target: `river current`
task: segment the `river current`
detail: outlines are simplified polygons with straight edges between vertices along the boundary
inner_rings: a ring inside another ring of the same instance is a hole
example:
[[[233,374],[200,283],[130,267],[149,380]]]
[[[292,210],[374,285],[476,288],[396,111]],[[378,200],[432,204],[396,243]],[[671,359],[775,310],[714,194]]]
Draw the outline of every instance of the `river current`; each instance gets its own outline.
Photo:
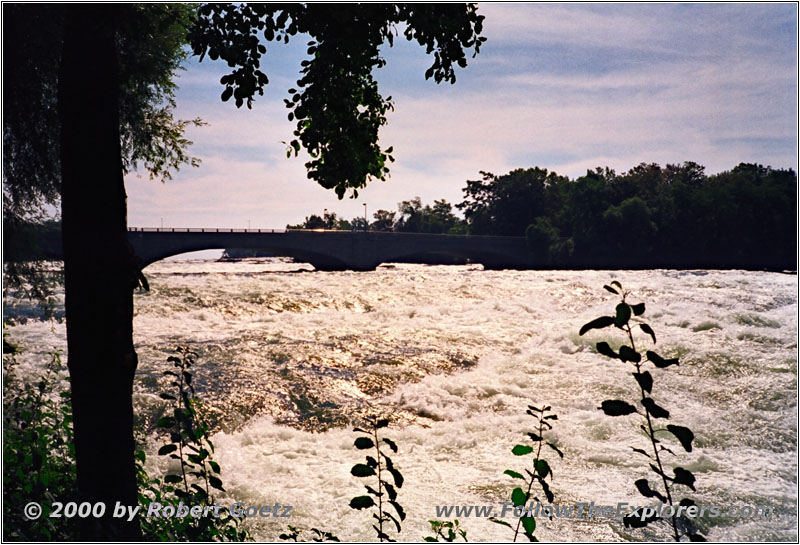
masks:
[[[653,397],[671,413],[669,422],[692,428],[696,447],[688,454],[673,440],[666,467],[684,466],[695,474],[697,492],[686,491],[699,505],[771,507],[775,518],[705,517],[700,521],[711,541],[797,540],[797,276],[774,273],[731,271],[485,271],[479,266],[389,265],[372,272],[314,272],[307,266],[273,258],[228,263],[196,259],[157,262],[144,270],[152,290],[135,295],[134,337],[140,360],[135,399],[139,421],[150,433],[151,465],[161,463],[155,453],[159,444],[151,423],[166,409],[158,394],[169,389],[163,372],[176,345],[187,345],[199,354],[195,375],[197,391],[217,432],[213,438],[228,495],[219,498],[221,504],[293,505],[292,519],[255,518],[247,522],[257,539],[274,541],[287,525],[323,528],[346,540],[375,540],[370,513],[351,510],[349,500],[364,491],[362,482],[350,475],[350,467],[364,458],[353,446],[353,426],[363,415],[382,414],[392,417],[385,434],[400,446],[393,460],[406,479],[397,497],[408,515],[399,540],[421,541],[439,505],[502,505],[516,484],[502,471],[527,467],[510,449],[534,429],[525,407],[546,404],[559,416],[549,437],[565,454],[548,451],[556,504],[649,505],[632,483],[647,476],[656,485],[645,459],[630,448],[649,448],[637,415],[612,418],[597,409],[604,399],[636,401],[638,388],[626,364],[598,355],[593,346],[602,339],[617,347],[623,339],[614,328],[577,335],[582,324],[612,311],[618,299],[601,287],[616,279],[632,292],[630,302],[646,302],[645,318],[655,331],[660,355],[680,358],[680,365],[654,371]],[[35,319],[26,302],[7,298],[4,305],[11,340],[27,347],[20,359],[22,368],[40,366],[49,350],[65,348],[64,321]],[[538,517],[536,535],[545,541],[669,540],[664,524],[633,531],[614,519],[579,520]],[[470,541],[511,540],[510,531],[483,518],[460,517]],[[636,342],[650,347],[644,334]]]

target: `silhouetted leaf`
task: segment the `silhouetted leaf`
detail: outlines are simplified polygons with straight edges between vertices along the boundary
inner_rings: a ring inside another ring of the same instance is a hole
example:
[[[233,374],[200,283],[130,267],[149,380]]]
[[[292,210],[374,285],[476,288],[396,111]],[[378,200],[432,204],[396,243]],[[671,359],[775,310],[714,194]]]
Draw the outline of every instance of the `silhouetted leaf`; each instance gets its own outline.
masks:
[[[660,520],[658,516],[654,513],[650,514],[649,511],[643,519],[643,508],[639,508],[630,514],[623,517],[623,523],[626,528],[642,528],[655,521]]]
[[[579,335],[583,335],[590,330],[595,329],[601,329],[615,324],[615,318],[608,316],[602,316],[583,325],[579,331]]]
[[[609,285],[605,285],[602,287],[608,291],[614,294],[619,295],[619,292],[610,286]]]
[[[627,303],[621,302],[616,307],[616,314],[614,320],[614,325],[620,328],[627,324],[631,316],[631,307]]]
[[[668,480],[672,480],[672,478],[667,476],[655,465],[651,463],[652,464],[649,464],[651,469],[658,475]]]
[[[640,373],[633,373],[633,375],[642,389],[647,393],[651,393],[653,382],[652,375],[647,371]]]
[[[169,484],[173,484],[178,483],[182,481],[182,477],[179,475],[173,474],[169,474],[171,475],[166,475],[164,478],[164,482]]]
[[[375,504],[373,500],[370,496],[359,496],[352,499],[349,504],[351,508],[360,510],[374,506]]]
[[[517,445],[512,448],[512,453],[517,456],[521,456],[529,454],[533,451],[533,447],[526,445]]]
[[[705,542],[707,541],[705,537],[698,533],[694,534],[688,534],[688,535],[690,542]]]
[[[354,445],[357,449],[368,449],[374,447],[374,443],[372,439],[364,437],[360,437],[355,440]]]
[[[659,499],[662,503],[666,503],[667,499],[659,492],[650,488],[649,483],[646,479],[639,479],[634,483],[638,490],[643,496],[648,498],[655,497]]]
[[[165,455],[175,451],[179,448],[176,444],[168,444],[163,446],[158,450],[158,454],[161,455]]]
[[[399,517],[400,517],[400,520],[405,520],[406,516],[406,515],[402,507],[396,502],[390,499],[389,503],[394,507],[397,512]]]
[[[390,424],[388,419],[380,419],[382,420],[378,420],[375,424],[375,428],[378,429],[386,427]]]
[[[640,327],[646,334],[650,335],[652,339],[654,344],[656,343],[656,337],[654,332],[650,326],[648,324],[642,323]]]
[[[622,400],[606,400],[601,403],[600,409],[603,410],[606,415],[613,416],[623,416],[637,412],[636,408],[632,405]]]
[[[542,437],[532,432],[528,432],[527,434],[531,439],[532,441],[537,442],[538,442],[542,441]]]
[[[597,352],[605,356],[617,359],[619,359],[619,355],[611,349],[607,342],[600,342],[596,344],[596,348]]]
[[[620,347],[619,354],[619,358],[623,361],[627,361],[637,363],[641,361],[641,356],[638,352],[627,346],[624,345]]]
[[[370,456],[366,456],[366,461],[368,466],[374,469],[378,468],[378,463],[376,459],[374,457]]]
[[[545,443],[556,452],[557,452],[560,457],[563,458],[564,456],[563,452],[554,444],[550,442]]]
[[[629,447],[635,452],[641,454],[649,458],[650,458],[650,455],[645,451],[639,448]]]
[[[391,484],[386,483],[385,482],[384,487],[386,490],[390,500],[395,500],[397,496],[397,493],[395,489]]]
[[[503,473],[510,476],[510,477],[525,480],[525,479],[523,475],[517,472],[510,470],[506,469]]]
[[[175,419],[169,416],[165,416],[158,419],[157,424],[156,422],[157,427],[166,428],[170,428],[175,426]]]
[[[521,488],[518,487],[513,489],[511,496],[511,499],[515,507],[516,506],[522,506],[526,504],[527,500],[527,496]]]
[[[553,503],[554,499],[554,495],[550,489],[550,488],[547,482],[543,480],[540,480],[540,484],[548,500],[548,502]]]
[[[396,444],[392,440],[385,438],[381,439],[389,446],[392,451],[396,453],[398,452],[398,448]]]
[[[680,442],[684,449],[688,452],[692,452],[692,442],[694,438],[693,432],[688,428],[681,426],[673,425],[671,424],[666,427]]]
[[[401,473],[396,469],[392,467],[388,469],[393,476],[395,482],[395,486],[398,488],[402,488],[403,483],[404,479]]]
[[[676,467],[673,471],[675,476],[673,482],[677,484],[682,484],[687,486],[695,492],[694,482],[695,484],[695,478],[693,474],[689,471],[685,469],[680,467]]]
[[[558,419],[557,415],[553,414],[552,415],[548,415],[543,418],[545,420],[556,420]]]
[[[640,304],[631,305],[631,308],[635,316],[639,316],[643,314],[645,311],[645,303],[638,303]]]
[[[654,402],[652,398],[647,397],[642,399],[641,403],[649,412],[654,418],[669,418],[669,412],[658,405]]]
[[[513,527],[507,522],[503,520],[495,518],[496,517],[489,517],[489,520],[494,523],[506,526],[513,529]]]
[[[209,482],[210,486],[221,491],[226,491],[224,490],[222,480],[217,477],[213,476],[209,476]]]
[[[376,474],[373,468],[368,465],[364,464],[355,464],[351,469],[351,474],[357,477],[366,477],[371,476]]]
[[[679,364],[679,360],[676,358],[667,360],[663,358],[656,353],[649,350],[646,354],[649,361],[650,361],[658,368],[665,368],[671,365],[675,365]]]

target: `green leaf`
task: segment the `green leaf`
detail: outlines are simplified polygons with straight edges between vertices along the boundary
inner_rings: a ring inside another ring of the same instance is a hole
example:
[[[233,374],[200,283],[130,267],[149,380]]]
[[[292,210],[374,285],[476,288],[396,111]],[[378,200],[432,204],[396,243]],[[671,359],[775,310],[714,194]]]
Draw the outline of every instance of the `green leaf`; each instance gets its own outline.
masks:
[[[596,344],[596,348],[597,352],[605,356],[612,358],[619,359],[620,356],[610,348],[609,344],[606,342],[600,342]]]
[[[180,483],[182,481],[182,477],[179,475],[173,474],[169,474],[164,477],[164,482],[170,484]]]
[[[166,428],[172,428],[175,424],[175,419],[170,416],[165,416],[160,418],[159,418],[156,424],[157,427]]]
[[[631,305],[631,308],[635,316],[639,316],[645,313],[645,303],[638,303],[640,304]]]
[[[550,468],[548,463],[544,460],[536,460],[534,466],[537,473],[542,479],[547,478],[548,474],[552,474],[551,468]]]
[[[536,527],[536,523],[533,517],[526,516],[520,518],[522,525],[527,533],[532,534],[534,533]]]
[[[373,468],[365,464],[355,464],[351,469],[351,474],[357,477],[365,477],[372,476],[376,474]]]
[[[489,520],[494,523],[506,526],[513,529],[513,527],[507,522],[503,520],[492,517],[489,517]]]
[[[633,375],[644,392],[651,393],[653,382],[652,375],[647,371],[640,373],[633,373]]]
[[[606,415],[611,416],[623,416],[637,412],[636,408],[632,405],[622,400],[606,400],[601,403],[601,407],[599,409],[603,410]]]
[[[508,475],[513,478],[525,480],[525,477],[521,474],[517,472],[510,470],[507,469],[502,473]]]
[[[616,307],[616,313],[614,321],[614,325],[620,328],[627,324],[631,316],[631,307],[627,303],[621,302]]]
[[[654,418],[669,418],[669,412],[665,409],[656,404],[652,398],[646,397],[641,400],[642,404]]]
[[[354,497],[349,504],[351,508],[360,510],[374,506],[375,504],[372,498],[368,495]]]
[[[512,448],[512,453],[517,456],[521,456],[529,454],[533,451],[533,447],[526,445],[517,445]]]
[[[527,496],[525,492],[520,488],[518,487],[513,490],[511,495],[511,499],[515,507],[516,506],[523,506],[527,501]]]
[[[643,322],[640,326],[640,327],[646,334],[650,335],[652,339],[654,344],[656,343],[656,337],[654,332],[651,327],[647,324]]]
[[[374,443],[372,439],[364,437],[360,437],[355,440],[354,445],[358,449],[369,449],[374,447]]]
[[[688,452],[692,452],[692,442],[694,438],[694,434],[689,428],[670,424],[671,425],[667,425],[667,429],[679,440],[684,449]]]
[[[177,450],[178,448],[179,447],[175,444],[166,444],[161,447],[158,451],[159,456],[160,455],[166,455]]]
[[[620,347],[619,353],[619,357],[622,361],[631,362],[637,363],[641,361],[641,355],[630,347],[624,345]]]
[[[670,366],[679,364],[678,358],[666,360],[653,351],[647,351],[646,355],[647,355],[648,360],[652,362],[657,368],[665,368]]]
[[[615,324],[615,318],[608,316],[602,316],[583,325],[580,330],[579,335],[583,335],[590,330],[595,329],[601,329]]]
[[[221,491],[226,491],[224,490],[222,480],[215,476],[209,476],[209,482],[210,486]]]

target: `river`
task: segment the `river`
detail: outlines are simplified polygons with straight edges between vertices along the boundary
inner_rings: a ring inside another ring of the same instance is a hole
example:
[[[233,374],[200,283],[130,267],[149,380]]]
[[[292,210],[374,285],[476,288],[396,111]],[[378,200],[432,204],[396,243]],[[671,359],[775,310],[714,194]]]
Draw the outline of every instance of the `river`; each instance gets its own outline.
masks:
[[[197,390],[217,431],[214,438],[227,494],[219,503],[293,505],[293,519],[254,519],[247,522],[257,539],[274,540],[288,525],[323,528],[346,540],[375,540],[370,514],[349,509],[348,500],[365,489],[348,470],[364,458],[353,446],[352,423],[367,414],[388,414],[393,421],[385,434],[400,446],[394,461],[406,479],[397,499],[408,513],[400,540],[415,541],[429,534],[427,521],[436,518],[436,505],[499,505],[509,497],[513,483],[503,470],[521,471],[526,465],[509,451],[533,428],[526,406],[548,404],[558,416],[549,438],[565,453],[563,460],[550,450],[555,504],[590,503],[607,505],[647,503],[632,482],[651,475],[644,460],[629,447],[648,448],[636,415],[612,419],[597,409],[604,399],[636,400],[637,386],[625,364],[598,355],[592,346],[602,339],[618,345],[621,339],[613,329],[578,334],[581,324],[612,311],[617,299],[601,287],[616,279],[632,292],[630,302],[644,301],[662,356],[680,357],[680,365],[654,371],[653,397],[671,413],[670,422],[690,427],[695,432],[695,450],[686,454],[675,441],[666,466],[680,465],[695,473],[697,493],[688,493],[700,505],[770,507],[780,519],[703,517],[710,541],[797,540],[797,276],[773,273],[734,271],[485,271],[479,266],[389,265],[372,272],[312,272],[307,266],[278,259],[256,259],[230,263],[194,259],[157,262],[145,270],[152,290],[135,295],[134,336],[140,358],[135,399],[139,420],[146,429],[165,408],[157,393],[166,390],[166,359],[177,345],[188,345],[199,354],[195,375]],[[575,520],[538,518],[537,537],[545,541],[670,539],[665,525],[631,531],[615,519]],[[66,347],[63,320],[38,321],[25,301],[6,299],[5,315],[14,319],[9,338],[29,348],[21,358],[23,367],[40,365],[49,350]],[[483,518],[461,517],[470,541],[510,540],[509,530]],[[159,445],[154,438],[148,448],[154,453]]]

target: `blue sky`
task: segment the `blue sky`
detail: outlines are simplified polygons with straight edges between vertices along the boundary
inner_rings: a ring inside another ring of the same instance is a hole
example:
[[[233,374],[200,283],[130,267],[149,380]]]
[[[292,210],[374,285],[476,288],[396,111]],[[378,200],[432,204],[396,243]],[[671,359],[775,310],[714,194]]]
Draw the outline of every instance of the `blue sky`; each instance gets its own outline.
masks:
[[[263,97],[258,97],[252,110],[221,102],[219,79],[227,67],[220,62],[190,60],[179,78],[178,117],[203,119],[210,125],[189,130],[193,153],[203,161],[199,168],[185,167],[165,184],[132,174],[126,178],[129,201],[129,226],[164,226],[231,227],[280,228],[327,209],[348,218],[380,208],[395,210],[398,202],[417,196],[427,203],[440,198],[459,203],[466,180],[480,178],[479,170],[502,174],[515,168],[540,166],[574,178],[600,165],[624,171],[642,162],[665,164],[692,161],[705,165],[712,174],[746,161],[797,170],[798,83],[797,4],[479,4],[479,13],[486,16],[484,34],[488,39],[480,54],[458,73],[455,86],[424,80],[424,72],[432,61],[417,44],[400,39],[383,51],[388,65],[376,73],[382,94],[393,96],[395,107],[381,133],[381,145],[394,146],[396,159],[388,182],[373,181],[356,199],[341,199],[306,178],[303,157],[287,159],[285,144],[294,130],[282,101],[296,80],[307,40],[302,36],[287,45],[270,44],[263,65],[271,81]]]

